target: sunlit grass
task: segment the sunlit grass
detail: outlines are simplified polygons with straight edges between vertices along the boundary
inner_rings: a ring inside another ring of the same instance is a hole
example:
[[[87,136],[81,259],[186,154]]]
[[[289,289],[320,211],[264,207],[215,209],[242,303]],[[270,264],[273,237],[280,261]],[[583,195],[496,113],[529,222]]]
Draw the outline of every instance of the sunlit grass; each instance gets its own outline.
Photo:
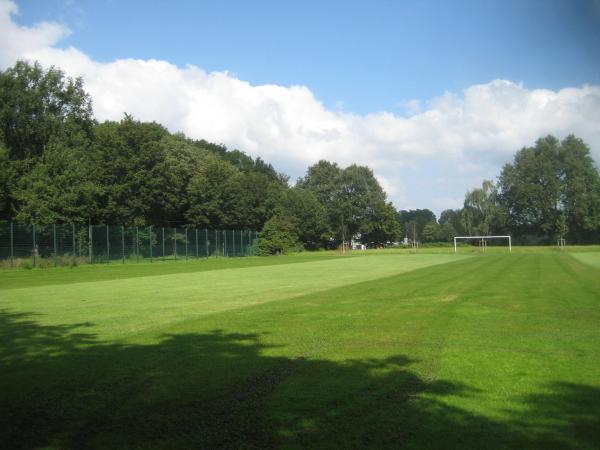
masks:
[[[10,447],[109,448],[595,448],[600,438],[600,271],[565,252],[494,254],[463,256],[432,254],[403,255],[387,251],[362,253],[367,257],[300,256],[221,262],[210,265],[165,264],[126,276],[128,265],[100,278],[91,270],[22,272],[36,282],[0,289],[0,439]],[[70,283],[69,272],[79,279]]]

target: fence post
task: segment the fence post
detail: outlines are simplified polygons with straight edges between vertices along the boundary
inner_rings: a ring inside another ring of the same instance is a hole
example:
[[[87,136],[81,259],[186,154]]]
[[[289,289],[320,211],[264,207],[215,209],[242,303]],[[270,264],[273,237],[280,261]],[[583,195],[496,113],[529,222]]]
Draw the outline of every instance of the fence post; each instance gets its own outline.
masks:
[[[152,230],[152,226],[149,226],[148,231],[149,229],[148,235],[149,233],[149,238],[150,256],[150,260],[152,264],[153,260],[153,247]]]
[[[165,235],[164,228],[163,226],[162,229],[162,257],[164,261],[165,253],[165,238],[164,233]]]
[[[75,232],[75,225],[76,224],[72,223],[72,252],[74,257],[77,257],[76,243]]]
[[[10,223],[10,252],[11,264],[11,268],[15,267],[14,266],[14,225],[12,220]]]
[[[53,255],[54,265],[56,268],[57,264],[57,243],[56,228],[56,224],[53,224],[53,251],[54,255]]]
[[[136,262],[140,263],[139,262],[139,230],[137,225],[135,228],[135,240],[136,258]]]
[[[199,257],[199,253],[198,236],[198,230],[199,229],[195,228],[195,239],[196,253],[196,257]]]
[[[223,249],[224,256],[228,256],[227,243],[227,230],[224,230],[224,240]]]
[[[110,261],[110,251],[109,232],[109,227],[110,226],[106,225],[106,240],[107,258],[107,265]]]
[[[37,251],[36,244],[36,226],[37,225],[33,224],[32,230],[32,234],[33,252],[33,267],[37,266],[36,265],[36,255]]]
[[[214,231],[215,235],[215,257],[218,257],[218,249],[219,251],[218,244],[218,237],[217,230]]]
[[[173,230],[173,241],[174,255],[174,259],[177,260],[177,241],[176,230],[176,226]]]
[[[122,262],[123,264],[125,263],[125,259],[124,242],[124,227],[125,226],[121,225],[121,234],[122,240],[121,238],[122,248]]]
[[[185,259],[188,260],[188,229],[189,228],[185,227]]]
[[[88,247],[89,259],[89,263],[92,264],[93,260],[93,243],[92,239],[93,234],[92,229],[92,225],[90,224],[88,228]]]
[[[209,256],[208,241],[208,229],[205,229],[205,250],[206,258],[210,257]]]

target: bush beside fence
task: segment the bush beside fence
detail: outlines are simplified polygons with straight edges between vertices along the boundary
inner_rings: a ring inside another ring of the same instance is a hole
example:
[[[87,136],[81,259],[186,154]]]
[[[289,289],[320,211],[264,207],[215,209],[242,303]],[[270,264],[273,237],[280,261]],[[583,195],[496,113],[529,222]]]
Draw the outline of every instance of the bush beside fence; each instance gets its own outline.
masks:
[[[80,225],[70,224],[39,226],[35,225],[23,225],[16,222],[0,223],[0,260],[4,267],[22,267],[27,268],[66,265],[76,265],[82,263],[138,262],[146,261],[217,257],[237,257],[254,255],[258,233],[250,230],[214,230],[186,227],[177,228],[165,227],[132,227],[101,225]]]

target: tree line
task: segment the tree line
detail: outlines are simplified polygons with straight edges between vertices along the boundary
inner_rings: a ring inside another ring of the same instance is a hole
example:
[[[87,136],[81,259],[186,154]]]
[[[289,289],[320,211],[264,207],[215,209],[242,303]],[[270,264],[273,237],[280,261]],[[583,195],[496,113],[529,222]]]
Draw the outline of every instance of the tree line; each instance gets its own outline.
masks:
[[[438,220],[430,210],[396,211],[369,167],[355,165],[345,168],[326,160],[316,163],[291,187],[288,177],[260,158],[253,158],[242,151],[170,132],[159,123],[139,121],[126,113],[121,121],[98,122],[93,116],[91,97],[85,92],[82,80],[67,77],[56,67],[45,69],[37,63],[17,62],[14,66],[0,73],[0,219],[45,225],[56,223],[83,223],[146,226],[186,225],[205,228],[232,229],[251,229],[261,231],[260,250],[264,253],[274,253],[296,248],[332,248],[354,238],[372,247],[397,242],[405,236],[423,241],[446,241],[459,234],[510,232],[532,241],[553,239],[557,233],[579,242],[598,241],[600,226],[600,185],[598,173],[584,142],[572,136],[560,142],[551,137],[540,139],[535,146],[518,151],[513,164],[506,165],[497,183],[486,181],[481,188],[468,192],[462,209],[444,211]]]
[[[93,116],[91,97],[85,92],[82,80],[68,78],[57,68],[44,69],[37,63],[19,62],[0,74],[0,220],[14,220],[28,224],[81,223],[147,226],[186,225],[205,228],[264,230],[264,236],[272,236],[265,252],[281,251],[285,248],[312,248],[333,247],[359,233],[374,245],[389,242],[397,238],[400,230],[395,217],[396,212],[369,168],[355,165],[345,168],[323,161],[310,168],[305,176],[290,188],[288,177],[260,158],[253,158],[239,150],[230,150],[222,145],[191,139],[180,133],[172,133],[156,122],[141,122],[126,114],[121,121],[97,122]]]
[[[462,209],[443,211],[438,222],[423,230],[424,237],[454,234],[469,235],[512,234],[518,243],[531,244],[547,244],[563,238],[572,243],[600,243],[600,174],[590,154],[590,148],[580,139],[571,135],[560,141],[551,135],[538,139],[534,146],[523,148],[515,154],[513,162],[505,165],[496,181],[485,180],[480,187],[467,192]]]

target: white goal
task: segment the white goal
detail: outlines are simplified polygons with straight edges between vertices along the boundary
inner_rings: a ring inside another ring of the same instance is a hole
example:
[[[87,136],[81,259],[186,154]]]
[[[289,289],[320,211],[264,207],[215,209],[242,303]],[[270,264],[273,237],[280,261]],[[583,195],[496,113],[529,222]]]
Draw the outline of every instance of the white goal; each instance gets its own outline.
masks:
[[[464,240],[469,240],[476,239],[483,243],[483,249],[486,245],[488,239],[508,239],[509,252],[512,253],[512,244],[510,235],[495,235],[493,236],[460,236],[454,237],[454,246],[455,254],[457,251],[457,240],[461,239]]]

